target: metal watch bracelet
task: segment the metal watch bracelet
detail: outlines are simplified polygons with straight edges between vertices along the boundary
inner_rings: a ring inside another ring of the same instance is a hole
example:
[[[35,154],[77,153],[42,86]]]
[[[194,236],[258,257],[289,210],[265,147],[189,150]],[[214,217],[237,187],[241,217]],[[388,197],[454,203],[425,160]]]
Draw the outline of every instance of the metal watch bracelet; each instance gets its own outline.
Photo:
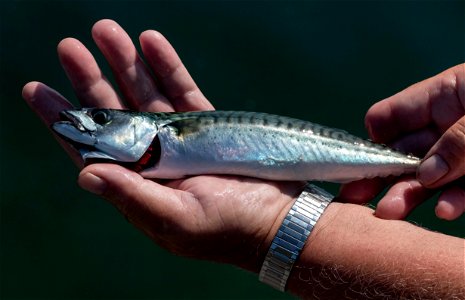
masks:
[[[274,239],[266,256],[259,275],[259,280],[281,291],[285,291],[286,284],[292,268],[300,253],[303,248],[308,237],[312,231],[314,226],[328,205],[333,200],[334,196],[322,189],[312,184],[307,184],[304,190],[297,199],[282,223]]]

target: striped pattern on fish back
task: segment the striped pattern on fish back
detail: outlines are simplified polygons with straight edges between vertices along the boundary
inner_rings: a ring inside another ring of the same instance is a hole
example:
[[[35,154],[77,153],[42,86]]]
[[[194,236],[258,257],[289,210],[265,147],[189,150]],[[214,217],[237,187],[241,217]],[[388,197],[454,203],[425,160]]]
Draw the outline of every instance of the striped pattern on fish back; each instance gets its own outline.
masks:
[[[244,125],[254,125],[267,127],[268,126],[275,128],[292,131],[302,132],[346,142],[350,144],[361,145],[374,149],[385,150],[390,149],[383,145],[374,143],[368,140],[357,137],[343,130],[333,128],[310,122],[288,117],[264,113],[240,111],[200,111],[196,112],[157,113],[142,113],[153,118],[154,117],[161,121],[165,120],[171,122],[191,120],[183,125],[188,126],[194,126],[193,131],[198,127],[209,126],[217,124],[229,124],[237,126]],[[184,128],[186,131],[190,128]]]

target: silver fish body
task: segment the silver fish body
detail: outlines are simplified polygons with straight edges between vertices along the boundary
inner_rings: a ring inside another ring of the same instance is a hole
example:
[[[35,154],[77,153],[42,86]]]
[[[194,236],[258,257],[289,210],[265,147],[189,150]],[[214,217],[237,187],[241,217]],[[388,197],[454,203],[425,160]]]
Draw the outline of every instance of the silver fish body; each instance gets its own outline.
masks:
[[[337,182],[347,182],[364,178],[383,177],[415,172],[419,164],[419,159],[354,136],[343,131],[300,120],[262,113],[217,111],[174,113],[141,113],[95,109],[84,109],[72,112],[74,115],[83,114],[91,118],[98,111],[103,111],[109,119],[108,123],[96,124],[97,130],[93,133],[90,127],[83,130],[78,118],[74,117],[69,121],[55,123],[53,128],[77,147],[82,143],[82,134],[95,135],[94,144],[88,145],[83,157],[88,158],[96,157],[123,161],[117,157],[136,162],[150,146],[146,140],[136,155],[120,154],[113,158],[114,154],[99,150],[98,139],[105,140],[105,149],[113,142],[114,148],[111,152],[117,154],[119,148],[123,152],[117,141],[123,139],[119,134],[130,135],[134,132],[134,136],[128,139],[135,144],[141,139],[143,131],[151,142],[154,138],[159,144],[156,162],[152,165],[145,165],[141,173],[144,177],[173,179],[202,174],[223,174],[240,175],[273,180],[311,180]],[[65,133],[61,126],[75,127],[73,134]],[[105,134],[98,135],[98,126],[106,129]],[[131,130],[121,130],[122,126],[132,126]],[[140,126],[134,123],[134,118],[139,118]],[[95,151],[88,151],[91,145]],[[145,129],[136,129],[137,125]],[[137,139],[135,132],[139,132]]]

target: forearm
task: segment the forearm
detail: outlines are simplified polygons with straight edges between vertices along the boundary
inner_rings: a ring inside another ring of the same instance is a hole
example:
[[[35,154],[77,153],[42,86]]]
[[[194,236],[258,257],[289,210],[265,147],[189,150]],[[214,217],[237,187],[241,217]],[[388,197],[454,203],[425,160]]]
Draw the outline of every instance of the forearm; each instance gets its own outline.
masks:
[[[288,284],[289,291],[304,298],[330,299],[355,298],[409,298],[428,299],[433,298],[464,299],[465,283],[464,240],[425,230],[403,221],[388,221],[374,217],[371,209],[357,205],[332,203],[320,218],[291,274]]]

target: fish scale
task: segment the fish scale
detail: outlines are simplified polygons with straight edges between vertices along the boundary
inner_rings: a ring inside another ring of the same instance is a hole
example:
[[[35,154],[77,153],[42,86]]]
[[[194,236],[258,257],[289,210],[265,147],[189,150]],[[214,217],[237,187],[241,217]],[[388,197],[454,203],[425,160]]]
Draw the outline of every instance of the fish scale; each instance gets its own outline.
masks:
[[[278,180],[317,180],[343,182],[379,176],[397,175],[415,170],[418,164],[418,159],[351,135],[343,131],[300,120],[261,113],[245,112],[196,112],[163,116],[175,123],[190,120],[181,126],[181,131],[174,134],[169,129],[170,123],[159,131],[157,135],[162,145],[170,149],[165,157],[163,147],[159,164],[143,172],[147,177],[179,178],[189,175],[222,173],[243,175]],[[208,141],[220,141],[214,145]],[[184,155],[172,155],[180,152]]]
[[[355,136],[344,131],[296,119],[263,113],[228,111],[209,111],[174,113],[146,113],[97,109],[83,109],[69,112],[71,121],[65,121],[62,129],[59,121],[53,129],[70,140],[77,141],[76,147],[85,140],[82,135],[87,134],[95,137],[92,141],[92,149],[85,148],[84,157],[101,157],[122,162],[137,162],[142,156],[154,139],[159,145],[159,152],[152,165],[144,165],[141,173],[144,177],[173,179],[202,174],[221,174],[240,175],[275,180],[311,180],[341,182],[353,181],[364,178],[382,177],[415,172],[421,160],[417,158]],[[95,132],[79,130],[85,126],[80,123],[79,118],[86,122],[99,112],[107,115],[109,121],[104,124],[89,124],[89,128],[98,128]],[[129,143],[131,133],[130,126],[135,130],[133,141],[145,140],[134,147]]]

